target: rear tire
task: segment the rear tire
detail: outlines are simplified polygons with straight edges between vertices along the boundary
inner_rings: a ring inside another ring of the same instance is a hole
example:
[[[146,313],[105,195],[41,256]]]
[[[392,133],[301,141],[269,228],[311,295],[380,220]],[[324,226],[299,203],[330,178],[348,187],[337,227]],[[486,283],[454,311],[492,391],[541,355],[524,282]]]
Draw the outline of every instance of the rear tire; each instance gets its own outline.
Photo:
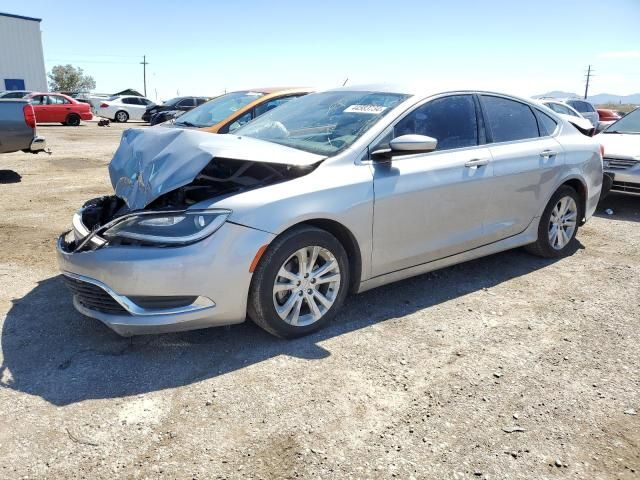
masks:
[[[66,121],[64,124],[68,126],[79,126],[81,121],[80,117],[76,114],[69,114],[67,117]]]
[[[525,247],[529,253],[546,258],[559,258],[567,255],[575,251],[576,235],[583,215],[580,198],[574,189],[566,185],[559,188],[551,198],[540,219],[538,230],[538,238],[536,242]]]
[[[294,338],[306,335],[318,330],[328,324],[342,305],[347,294],[349,286],[349,266],[347,254],[341,243],[327,231],[311,226],[302,225],[293,228],[275,239],[263,255],[252,277],[247,308],[249,317],[259,326],[271,334],[283,338]]]
[[[116,112],[114,120],[119,123],[125,123],[127,122],[129,118],[129,114],[125,111],[120,110]]]

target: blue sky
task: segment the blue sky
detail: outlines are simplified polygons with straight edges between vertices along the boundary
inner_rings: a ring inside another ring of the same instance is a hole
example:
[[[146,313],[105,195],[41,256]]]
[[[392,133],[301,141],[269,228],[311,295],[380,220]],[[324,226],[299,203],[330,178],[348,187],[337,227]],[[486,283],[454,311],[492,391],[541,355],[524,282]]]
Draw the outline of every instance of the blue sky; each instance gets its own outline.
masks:
[[[311,2],[286,0],[225,2],[199,0],[172,2],[140,0],[82,1],[23,0],[2,5],[0,11],[42,18],[43,42],[47,71],[54,65],[70,63],[79,66],[96,79],[98,92],[111,92],[128,87],[142,89],[142,56],[147,55],[147,94],[152,99],[166,99],[179,94],[216,94],[226,90],[277,85],[308,85],[323,88],[342,84],[348,77],[349,83],[406,82],[440,89],[464,87],[497,90],[526,96],[551,90],[583,92],[586,67],[592,63],[596,72],[590,93],[640,93],[640,0],[443,0],[347,1],[328,0]]]

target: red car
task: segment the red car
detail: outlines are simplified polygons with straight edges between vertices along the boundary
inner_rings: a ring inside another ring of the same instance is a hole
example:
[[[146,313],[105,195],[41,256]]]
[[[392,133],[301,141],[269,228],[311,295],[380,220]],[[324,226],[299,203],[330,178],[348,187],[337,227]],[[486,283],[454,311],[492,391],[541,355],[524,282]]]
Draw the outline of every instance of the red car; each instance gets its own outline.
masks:
[[[66,95],[58,93],[39,93],[35,92],[27,96],[33,106],[38,124],[50,122],[62,123],[63,125],[78,126],[81,120],[92,120],[92,115],[90,105],[78,101]]]
[[[615,111],[608,109],[597,109],[598,115],[599,115],[599,119],[601,122],[614,121],[615,121],[621,118]]]

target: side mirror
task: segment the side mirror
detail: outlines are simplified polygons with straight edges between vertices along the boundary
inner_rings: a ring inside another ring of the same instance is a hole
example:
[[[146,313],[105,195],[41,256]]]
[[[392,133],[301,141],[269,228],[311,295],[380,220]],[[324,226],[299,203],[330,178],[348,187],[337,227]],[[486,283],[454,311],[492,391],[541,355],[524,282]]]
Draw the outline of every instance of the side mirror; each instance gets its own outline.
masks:
[[[372,157],[392,158],[395,155],[403,155],[419,153],[427,153],[436,150],[437,146],[437,140],[428,136],[416,134],[411,134],[407,135],[403,135],[395,138],[389,143],[389,148],[377,150],[371,153]]]

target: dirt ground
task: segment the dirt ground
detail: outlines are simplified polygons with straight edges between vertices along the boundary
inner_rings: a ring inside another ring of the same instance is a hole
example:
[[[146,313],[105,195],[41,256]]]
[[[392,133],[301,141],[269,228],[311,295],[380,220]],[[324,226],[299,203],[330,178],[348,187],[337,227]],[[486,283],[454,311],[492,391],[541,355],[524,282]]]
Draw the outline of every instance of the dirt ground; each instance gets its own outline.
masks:
[[[16,153],[0,157],[0,478],[112,479],[117,478],[260,478],[545,479],[549,478],[640,479],[640,198],[611,196],[604,208],[579,233],[579,248],[572,257],[548,262],[515,250],[384,287],[351,298],[330,328],[294,342],[275,339],[248,322],[237,326],[170,335],[120,338],[97,321],[78,315],[58,274],[54,249],[56,237],[69,226],[72,214],[85,200],[111,191],[106,168],[124,127],[99,128],[94,122],[78,127],[50,126],[39,128],[53,150],[52,156]]]

